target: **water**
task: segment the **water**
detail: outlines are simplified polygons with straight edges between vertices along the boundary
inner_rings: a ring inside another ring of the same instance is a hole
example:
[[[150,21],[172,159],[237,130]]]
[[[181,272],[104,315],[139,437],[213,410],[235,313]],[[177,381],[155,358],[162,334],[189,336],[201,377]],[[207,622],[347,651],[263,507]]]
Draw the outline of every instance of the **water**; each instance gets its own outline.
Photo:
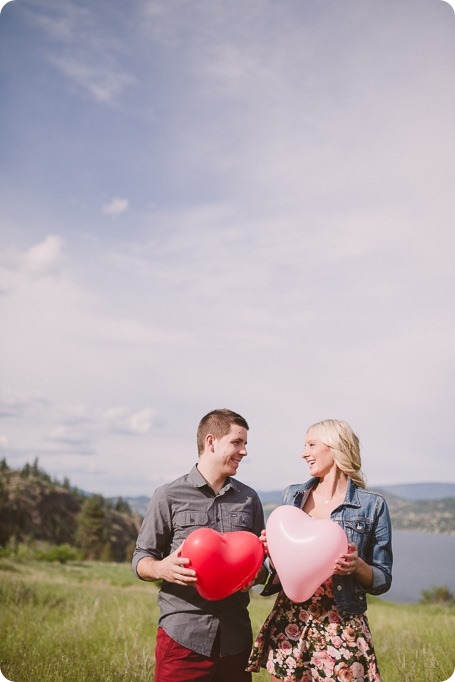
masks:
[[[455,536],[439,535],[405,531],[393,531],[393,548],[394,558],[392,587],[386,594],[381,595],[381,599],[398,602],[417,602],[421,597],[421,590],[444,585],[455,595]]]

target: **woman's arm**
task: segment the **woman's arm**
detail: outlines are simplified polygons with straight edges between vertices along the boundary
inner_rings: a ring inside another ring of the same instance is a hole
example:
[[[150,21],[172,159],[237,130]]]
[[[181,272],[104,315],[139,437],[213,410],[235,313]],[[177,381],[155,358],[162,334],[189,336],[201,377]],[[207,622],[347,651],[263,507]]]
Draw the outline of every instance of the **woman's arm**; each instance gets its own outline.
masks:
[[[380,595],[390,588],[392,580],[391,572],[393,559],[391,543],[391,522],[387,504],[383,497],[378,495],[376,499],[372,532],[368,545],[371,550],[368,557],[359,556],[358,547],[353,543],[348,543],[348,552],[340,556],[335,565],[334,573],[340,575],[348,575],[353,574],[363,588],[372,594]]]

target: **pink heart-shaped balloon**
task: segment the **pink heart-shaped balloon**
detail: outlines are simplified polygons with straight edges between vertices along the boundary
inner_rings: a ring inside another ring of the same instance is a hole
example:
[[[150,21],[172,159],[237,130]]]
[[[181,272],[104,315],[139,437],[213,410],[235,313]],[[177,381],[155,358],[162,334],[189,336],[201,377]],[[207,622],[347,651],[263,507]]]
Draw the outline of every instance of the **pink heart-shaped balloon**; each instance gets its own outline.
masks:
[[[180,551],[180,555],[190,559],[189,567],[196,569],[197,579],[196,588],[202,597],[209,600],[216,600],[223,599],[241,589],[255,577],[264,559],[264,551],[263,546],[256,535],[248,531],[237,531],[225,533],[221,533],[209,528],[199,528],[194,531],[186,538]]]
[[[287,504],[274,509],[269,517],[266,527],[268,550],[286,595],[294,602],[303,602],[310,598],[321,584],[333,574],[335,562],[339,555],[346,552],[348,547],[347,538],[343,529],[335,521],[313,519],[299,508]]]

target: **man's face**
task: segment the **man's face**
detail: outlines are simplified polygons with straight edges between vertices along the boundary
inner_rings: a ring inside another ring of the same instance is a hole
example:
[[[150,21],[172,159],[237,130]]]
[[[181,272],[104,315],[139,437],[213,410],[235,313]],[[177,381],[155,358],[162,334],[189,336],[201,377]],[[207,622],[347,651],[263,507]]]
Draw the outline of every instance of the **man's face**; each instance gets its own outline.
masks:
[[[240,463],[247,454],[246,446],[247,444],[247,430],[243,427],[232,423],[229,433],[218,439],[213,437],[212,445],[213,449],[213,453],[216,459],[217,466],[220,472],[227,476],[234,476],[237,472]]]

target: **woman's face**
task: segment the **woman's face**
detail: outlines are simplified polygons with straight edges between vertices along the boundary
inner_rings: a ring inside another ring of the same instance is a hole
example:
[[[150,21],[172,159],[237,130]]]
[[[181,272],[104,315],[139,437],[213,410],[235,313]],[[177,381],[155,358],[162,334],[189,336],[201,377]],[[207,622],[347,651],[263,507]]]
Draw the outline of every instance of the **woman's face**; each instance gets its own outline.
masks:
[[[333,454],[331,448],[320,441],[315,430],[310,428],[306,435],[305,448],[302,457],[308,464],[311,476],[322,477],[327,474],[330,470],[336,466]]]

